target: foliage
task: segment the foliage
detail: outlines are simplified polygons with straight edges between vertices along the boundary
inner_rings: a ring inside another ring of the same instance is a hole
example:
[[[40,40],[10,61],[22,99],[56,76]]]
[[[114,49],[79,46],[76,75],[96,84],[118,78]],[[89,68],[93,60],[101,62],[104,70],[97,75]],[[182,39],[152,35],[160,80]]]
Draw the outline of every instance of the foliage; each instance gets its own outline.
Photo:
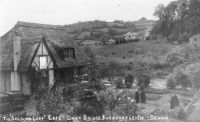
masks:
[[[124,84],[123,83],[122,78],[118,78],[115,80],[116,88],[124,88]]]
[[[183,87],[184,88],[191,87],[191,82],[188,77],[185,73],[179,71],[178,73],[177,71],[177,76],[176,77],[177,83]]]
[[[188,0],[190,1],[184,0],[176,0],[178,1],[174,1],[170,2],[167,6],[165,6],[162,4],[161,4],[156,7],[154,15],[160,19],[156,22],[156,23],[151,32],[153,36],[154,35],[161,35],[162,37],[166,37],[171,40],[178,40],[181,42],[185,41],[183,40],[179,40],[182,39],[182,35],[184,35],[187,39],[185,40],[188,40],[188,37],[192,35],[197,34],[200,30],[199,30],[200,12],[199,7],[200,9],[200,1],[198,0]]]
[[[134,95],[131,91],[127,91],[125,90],[120,93],[120,98],[119,100],[120,104],[119,104],[117,113],[120,115],[125,116],[136,116],[137,114],[137,107],[136,103],[134,99]]]
[[[172,88],[172,89],[177,87],[175,86],[181,86],[183,88],[192,87],[192,83],[190,78],[189,77],[184,71],[184,70],[177,68],[176,68],[173,73],[174,74],[171,74],[168,78],[167,84],[166,84],[168,88]]]
[[[40,115],[48,115],[57,116],[61,114],[61,113],[66,111],[66,107],[70,107],[68,105],[63,103],[63,99],[62,94],[60,91],[48,91],[50,90],[46,91],[47,92],[43,94],[41,98],[37,101],[36,108],[38,111]]]
[[[94,91],[90,89],[91,90],[87,89],[83,89],[78,96],[80,104],[80,105],[75,108],[74,111],[76,115],[81,116],[85,115],[93,117],[96,116],[101,116],[104,112],[104,106],[98,98]]]
[[[137,86],[138,85],[139,86],[143,84],[144,84],[145,87],[148,87],[150,83],[150,76],[147,74],[141,74],[140,77],[137,78],[138,82]]]
[[[167,82],[166,86],[167,84],[167,88],[173,89],[176,88],[176,82],[173,76],[172,75],[168,78]]]
[[[76,95],[75,93],[76,98],[80,104],[74,109],[74,113],[77,115],[82,116],[82,115],[93,116],[99,116],[103,114],[104,112],[104,105],[98,98],[98,94],[101,90],[105,90],[105,89],[104,85],[99,82],[101,81],[91,81],[86,84],[82,84],[79,88],[80,89],[76,89]]]
[[[178,106],[179,106],[179,100],[177,96],[175,95],[171,97],[170,102],[170,108],[173,109]]]
[[[140,86],[142,84],[144,84],[146,88],[150,83],[151,75],[150,70],[150,66],[147,64],[141,61],[136,61],[131,64],[132,68],[130,69],[133,69],[134,76],[135,76],[138,82],[137,85]]]
[[[39,75],[40,75],[34,67],[29,67],[28,71],[28,75],[30,80],[30,86],[31,96],[36,99],[40,99],[44,93],[45,93],[48,88],[46,85],[47,84],[43,82],[39,79]]]
[[[191,81],[193,89],[194,88],[195,88],[199,89],[200,87],[200,81],[199,77],[200,73],[200,67],[199,69],[200,64],[198,63],[194,63],[187,65],[185,69],[185,73],[186,73]]]
[[[128,74],[125,78],[125,82],[126,88],[131,88],[132,85],[134,81],[134,78],[132,74]]]
[[[119,94],[115,91],[110,89],[108,90],[103,91],[98,94],[99,96],[100,101],[106,106],[108,107],[111,113],[111,119],[113,116],[113,111],[119,104]]]
[[[97,64],[99,76],[101,78],[109,78],[113,79],[114,77],[123,76],[124,74],[123,69],[124,71],[124,66],[121,64],[115,61],[112,61],[104,63],[99,63]]]
[[[104,105],[108,106],[108,107],[112,112],[113,108],[114,110],[115,108],[119,103],[118,101],[119,99],[119,94],[116,94],[118,93],[114,90],[110,89],[102,91],[97,95],[99,95],[99,99],[104,103]]]
[[[183,63],[184,62],[184,58],[182,56],[175,52],[176,53],[168,53],[166,58],[166,62],[169,66],[174,67],[178,65]]]
[[[180,110],[178,112],[177,118],[181,120],[185,120],[186,118],[186,113],[183,108],[180,108]]]

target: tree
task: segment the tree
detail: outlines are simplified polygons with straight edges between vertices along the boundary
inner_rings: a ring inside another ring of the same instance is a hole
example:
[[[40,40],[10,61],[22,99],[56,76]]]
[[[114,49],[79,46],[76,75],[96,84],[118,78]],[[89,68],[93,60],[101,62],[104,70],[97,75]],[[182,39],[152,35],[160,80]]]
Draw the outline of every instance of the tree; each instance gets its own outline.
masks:
[[[171,97],[170,102],[170,108],[173,109],[178,106],[179,106],[179,100],[177,96],[175,95]]]
[[[155,9],[155,11],[153,15],[157,17],[161,20],[163,17],[165,12],[164,9],[165,11],[165,6],[163,4],[159,4]]]
[[[134,76],[135,76],[138,82],[137,83],[138,87],[139,86],[142,84],[144,84],[146,88],[150,83],[151,77],[150,69],[149,65],[139,60],[134,62],[133,62],[131,66],[133,67],[130,69],[133,69]]]
[[[154,16],[158,17],[159,19],[151,31],[152,36],[153,35],[160,35],[163,37],[165,37],[173,41],[173,40],[177,40],[180,42],[182,42],[186,40],[182,38],[183,34],[187,39],[188,41],[188,37],[197,33],[200,31],[199,27],[200,25],[199,23],[200,19],[200,1],[198,0],[176,0],[178,1],[174,1],[170,2],[167,6],[165,6],[161,4],[156,7],[154,14]]]

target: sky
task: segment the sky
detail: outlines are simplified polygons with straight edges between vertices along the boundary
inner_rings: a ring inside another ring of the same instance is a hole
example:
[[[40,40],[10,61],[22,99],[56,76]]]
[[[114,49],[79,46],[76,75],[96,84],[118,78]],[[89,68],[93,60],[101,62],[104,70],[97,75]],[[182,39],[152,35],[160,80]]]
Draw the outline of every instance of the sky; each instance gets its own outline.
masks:
[[[132,21],[140,19],[142,17],[149,19],[157,19],[153,15],[156,6],[161,3],[167,5],[171,1],[175,0],[0,0],[0,36],[1,36],[10,30],[18,22],[16,21],[21,21],[39,23],[47,24],[62,25],[75,23],[79,21],[83,21],[102,20],[111,22],[111,21],[115,20]]]

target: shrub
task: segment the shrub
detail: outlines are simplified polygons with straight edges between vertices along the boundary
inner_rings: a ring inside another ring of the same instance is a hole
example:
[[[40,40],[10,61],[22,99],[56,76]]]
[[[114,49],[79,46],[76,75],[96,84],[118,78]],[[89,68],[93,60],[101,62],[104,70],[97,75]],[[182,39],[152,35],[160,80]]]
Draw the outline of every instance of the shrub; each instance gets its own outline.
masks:
[[[125,78],[125,82],[126,88],[131,88],[131,87],[133,83],[134,78],[132,74],[128,74]]]
[[[80,104],[74,109],[74,113],[79,116],[81,116],[85,115],[93,117],[96,116],[102,116],[100,115],[104,114],[104,106],[98,98],[94,91],[92,90],[84,89],[86,90],[81,91],[81,94],[80,92],[78,99],[79,97],[79,100]]]
[[[177,96],[175,95],[171,97],[170,101],[170,105],[171,109],[173,109],[178,106],[179,106],[179,100]]]
[[[167,64],[172,67],[174,67],[183,63],[184,61],[183,57],[181,57],[183,56],[179,54],[174,52],[170,52],[167,56],[167,57],[166,61],[167,59]]]
[[[44,95],[43,93],[43,97],[38,100],[36,104],[36,108],[40,115],[48,115],[57,116],[63,112],[65,111],[64,106],[62,106],[62,97],[60,93],[58,92],[45,91],[47,92]]]
[[[169,78],[167,81],[167,85],[166,83],[167,87],[168,88],[172,89],[176,88],[176,84],[173,78]]]
[[[77,98],[79,103],[81,103],[74,109],[74,113],[79,116],[87,115],[88,116],[102,116],[100,115],[104,114],[104,106],[98,98],[98,92],[104,89],[104,85],[97,80],[93,80],[86,84],[82,84],[77,91],[76,98]]]
[[[146,86],[147,88],[150,83],[150,76],[147,74],[142,74],[136,79],[138,80],[138,84],[137,85],[139,86],[143,84],[144,84],[145,88]]]
[[[137,60],[131,64],[132,68],[130,69],[133,69],[134,76],[135,76],[138,82],[137,83],[138,87],[139,86],[142,84],[144,84],[146,88],[150,83],[151,75],[150,68],[148,64],[143,62],[139,60]]]
[[[177,118],[181,120],[185,120],[186,118],[186,113],[183,108],[180,108],[180,109],[177,115]]]
[[[122,78],[118,78],[115,82],[116,84],[116,88],[124,88],[124,84],[123,83]]]
[[[177,84],[178,85],[180,85],[184,88],[191,87],[191,83],[187,74],[183,73],[183,71],[178,70],[176,73],[176,78],[175,76]]]
[[[119,95],[116,91],[112,90],[107,90],[103,91],[98,94],[99,96],[100,101],[106,106],[109,108],[111,115],[112,118],[113,116],[113,110],[118,106],[119,102]]]
[[[119,99],[120,104],[118,105],[118,109],[117,113],[120,115],[125,116],[136,116],[137,114],[137,105],[134,99],[134,94],[133,92],[124,90],[124,91],[121,92],[119,96],[120,100]]]
[[[179,85],[183,88],[191,87],[192,85],[191,81],[188,75],[189,74],[187,74],[182,70],[178,69],[174,69],[176,70],[169,76],[166,86],[167,84],[167,87],[172,89],[177,88],[175,87]]]

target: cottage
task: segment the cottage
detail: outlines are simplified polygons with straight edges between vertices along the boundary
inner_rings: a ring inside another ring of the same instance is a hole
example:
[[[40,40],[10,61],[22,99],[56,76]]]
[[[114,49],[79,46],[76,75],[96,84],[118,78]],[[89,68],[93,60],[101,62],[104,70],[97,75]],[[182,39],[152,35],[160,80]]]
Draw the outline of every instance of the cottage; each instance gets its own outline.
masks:
[[[138,40],[138,36],[137,33],[129,32],[123,35],[125,40],[128,41],[134,41]]]
[[[1,45],[1,49],[0,51],[1,55],[0,70],[0,91],[21,91],[25,94],[30,94],[30,84],[31,80],[29,78],[28,73],[28,69],[31,67],[35,68],[37,72],[39,72],[39,76],[42,82],[43,82],[48,86],[52,86],[56,82],[62,82],[67,84],[75,82],[75,76],[81,76],[83,68],[88,68],[89,64],[87,56],[78,47],[73,41],[64,38],[64,34],[65,30],[61,26],[40,24],[23,22],[18,22],[11,30],[1,37],[0,41]]]
[[[126,42],[123,36],[114,36],[113,39],[115,40],[115,44],[121,44],[126,43]]]
[[[196,34],[198,35],[195,35],[189,38],[189,43],[194,46],[200,46],[200,34]]]
[[[113,39],[111,39],[107,41],[106,44],[107,45],[115,45],[116,43],[117,42]]]

